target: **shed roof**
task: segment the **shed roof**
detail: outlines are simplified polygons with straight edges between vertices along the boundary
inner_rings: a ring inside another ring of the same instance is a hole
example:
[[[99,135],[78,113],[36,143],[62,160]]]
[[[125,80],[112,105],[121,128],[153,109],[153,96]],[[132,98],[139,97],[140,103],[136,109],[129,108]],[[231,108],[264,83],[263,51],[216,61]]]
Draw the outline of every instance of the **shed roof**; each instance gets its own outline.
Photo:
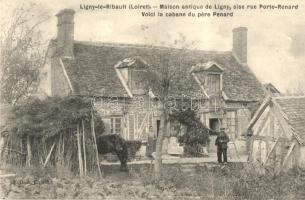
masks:
[[[304,143],[305,139],[305,96],[290,96],[288,97],[278,97],[274,98],[274,101],[278,104],[285,115],[286,115],[287,119],[286,119],[292,128],[295,133],[303,140]]]

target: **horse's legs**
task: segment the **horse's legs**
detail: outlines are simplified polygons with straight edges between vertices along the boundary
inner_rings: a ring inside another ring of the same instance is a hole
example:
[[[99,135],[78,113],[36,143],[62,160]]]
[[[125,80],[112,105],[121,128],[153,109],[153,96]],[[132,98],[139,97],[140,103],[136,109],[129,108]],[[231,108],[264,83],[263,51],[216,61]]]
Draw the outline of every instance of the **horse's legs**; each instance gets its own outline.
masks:
[[[127,164],[127,158],[125,158],[123,152],[116,152],[121,164],[120,169],[122,171],[128,171]]]
[[[126,161],[122,161],[124,162],[121,162],[121,165],[120,170],[123,171],[128,171],[128,170],[127,166]]]

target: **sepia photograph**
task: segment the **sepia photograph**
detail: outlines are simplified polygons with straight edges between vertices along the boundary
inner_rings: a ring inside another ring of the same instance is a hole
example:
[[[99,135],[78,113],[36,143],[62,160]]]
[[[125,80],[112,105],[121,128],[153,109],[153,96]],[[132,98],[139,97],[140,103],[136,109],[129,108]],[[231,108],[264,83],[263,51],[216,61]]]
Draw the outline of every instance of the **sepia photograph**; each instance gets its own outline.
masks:
[[[291,0],[81,0],[0,0],[0,171],[0,199],[191,199],[224,200],[305,200],[305,1]]]

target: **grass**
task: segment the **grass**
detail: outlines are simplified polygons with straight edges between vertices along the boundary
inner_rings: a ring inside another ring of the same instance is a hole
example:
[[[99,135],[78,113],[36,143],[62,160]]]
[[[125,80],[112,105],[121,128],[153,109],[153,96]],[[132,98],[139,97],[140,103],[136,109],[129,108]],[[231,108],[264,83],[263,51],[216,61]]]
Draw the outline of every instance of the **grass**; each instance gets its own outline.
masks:
[[[206,199],[245,199],[250,200],[263,199],[298,199],[302,198],[302,192],[305,187],[305,173],[297,170],[292,170],[275,177],[271,170],[263,174],[256,173],[251,165],[234,164],[232,163],[226,166],[214,164],[199,164],[183,165],[173,164],[164,166],[162,179],[156,184],[153,180],[151,173],[151,169],[149,165],[141,165],[131,166],[129,174],[119,171],[119,166],[111,167],[104,167],[105,178],[98,178],[97,176],[85,177],[75,177],[56,176],[53,169],[40,169],[36,168],[28,169],[23,169],[14,180],[11,180],[11,184],[7,184],[5,191],[8,197],[24,197],[26,192],[28,198],[99,198],[105,198],[114,197],[119,199],[123,198],[130,199],[191,199],[195,198]],[[32,181],[30,176],[40,180],[43,177],[52,177],[49,182]],[[20,188],[21,192],[15,193],[15,185]],[[22,192],[26,187],[27,191]],[[38,187],[40,191],[36,191]]]
[[[274,174],[271,169],[263,174],[259,174],[253,170],[253,166],[246,164],[243,166],[231,164],[227,166],[211,165],[206,164],[202,166],[198,165],[194,165],[194,170],[185,171],[183,167],[176,165],[169,166],[164,169],[164,174],[160,183],[157,185],[160,190],[174,190],[179,191],[183,195],[199,196],[203,198],[220,199],[246,199],[250,200],[263,199],[297,199],[302,198],[302,192],[305,187],[305,180],[300,172],[296,170],[291,170],[276,176]],[[141,178],[143,185],[147,185],[152,184],[153,180],[143,171]]]

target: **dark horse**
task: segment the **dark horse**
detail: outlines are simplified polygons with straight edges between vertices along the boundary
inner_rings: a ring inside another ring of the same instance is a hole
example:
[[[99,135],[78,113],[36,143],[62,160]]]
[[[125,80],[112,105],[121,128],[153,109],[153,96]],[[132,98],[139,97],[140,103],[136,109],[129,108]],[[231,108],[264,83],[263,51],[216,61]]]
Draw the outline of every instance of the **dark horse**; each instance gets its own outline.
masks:
[[[97,138],[97,143],[98,153],[100,154],[113,153],[117,155],[121,163],[120,171],[126,171],[128,170],[127,166],[128,154],[128,150],[126,141],[119,135],[117,134],[110,134],[106,135],[102,135]]]

